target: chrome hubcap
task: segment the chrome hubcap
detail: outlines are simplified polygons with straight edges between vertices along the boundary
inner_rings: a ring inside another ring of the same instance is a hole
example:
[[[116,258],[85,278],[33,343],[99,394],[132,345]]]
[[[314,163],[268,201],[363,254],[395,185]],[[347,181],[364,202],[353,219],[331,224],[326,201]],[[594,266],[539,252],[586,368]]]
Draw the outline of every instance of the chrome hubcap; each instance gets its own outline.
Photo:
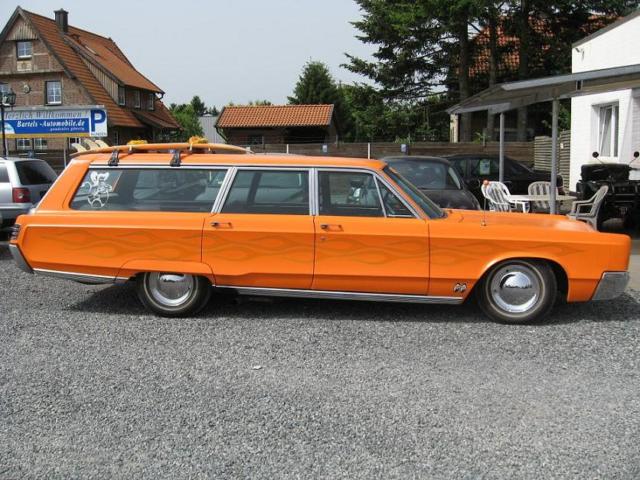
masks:
[[[510,313],[523,313],[529,311],[535,306],[539,299],[541,294],[541,283],[538,276],[531,268],[523,265],[513,265],[500,268],[493,276],[490,286],[490,294],[496,305],[503,310]]]
[[[195,284],[194,279],[192,275],[188,275],[169,273],[150,273],[147,280],[150,293],[157,302],[165,306],[173,307],[182,305],[190,296]]]

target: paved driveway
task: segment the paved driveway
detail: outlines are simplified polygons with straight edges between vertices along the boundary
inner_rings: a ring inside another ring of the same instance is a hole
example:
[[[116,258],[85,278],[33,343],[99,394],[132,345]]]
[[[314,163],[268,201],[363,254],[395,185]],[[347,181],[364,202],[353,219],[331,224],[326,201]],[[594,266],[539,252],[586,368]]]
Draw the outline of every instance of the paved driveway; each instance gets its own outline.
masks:
[[[473,305],[456,307],[289,300],[273,302],[218,299],[200,317],[173,321],[150,316],[138,305],[132,287],[89,287],[52,279],[39,279],[17,272],[4,248],[0,254],[0,478],[203,478],[207,477],[294,478],[640,478],[640,296],[631,292],[616,302],[561,306],[547,325],[512,327],[487,322]]]

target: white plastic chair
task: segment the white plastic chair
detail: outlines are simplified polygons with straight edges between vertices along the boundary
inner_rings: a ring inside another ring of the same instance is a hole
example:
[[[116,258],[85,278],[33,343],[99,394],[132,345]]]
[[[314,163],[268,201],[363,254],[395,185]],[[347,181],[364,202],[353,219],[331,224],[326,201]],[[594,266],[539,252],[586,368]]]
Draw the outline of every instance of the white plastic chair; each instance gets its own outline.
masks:
[[[509,212],[514,210],[518,211],[519,209],[523,213],[529,213],[529,203],[525,201],[513,200],[511,199],[511,195],[505,184],[496,181],[492,181],[482,185],[481,190],[483,195],[489,202],[490,210],[495,211]]]
[[[550,187],[551,183],[544,181],[538,181],[531,183],[528,187],[528,195],[541,195],[550,196]],[[531,202],[534,210],[541,211],[550,212],[550,205],[548,201],[535,201]]]
[[[590,224],[593,228],[597,230],[597,222],[598,214],[609,188],[609,187],[605,185],[600,187],[598,191],[588,200],[577,201],[573,202],[570,213],[567,216],[571,219],[584,221]]]

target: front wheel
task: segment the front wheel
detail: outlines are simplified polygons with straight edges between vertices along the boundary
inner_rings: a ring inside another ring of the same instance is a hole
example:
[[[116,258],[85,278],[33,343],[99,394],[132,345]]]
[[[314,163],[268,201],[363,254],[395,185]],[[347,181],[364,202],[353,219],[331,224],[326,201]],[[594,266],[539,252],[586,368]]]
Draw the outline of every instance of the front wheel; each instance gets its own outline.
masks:
[[[491,269],[481,282],[477,294],[479,306],[489,317],[500,322],[516,324],[533,322],[541,319],[549,313],[555,303],[557,295],[557,282],[553,271],[547,262],[532,260],[508,260],[497,265]]]
[[[137,281],[137,292],[140,300],[146,308],[159,315],[169,317],[181,317],[197,313],[207,304],[211,294],[211,285],[206,278],[187,274],[148,272],[138,276]]]

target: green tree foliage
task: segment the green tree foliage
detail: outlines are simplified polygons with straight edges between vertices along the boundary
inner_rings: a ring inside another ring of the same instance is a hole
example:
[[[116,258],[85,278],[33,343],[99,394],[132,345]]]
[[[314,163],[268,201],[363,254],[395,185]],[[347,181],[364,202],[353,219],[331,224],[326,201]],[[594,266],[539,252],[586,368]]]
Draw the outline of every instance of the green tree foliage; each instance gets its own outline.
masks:
[[[316,61],[310,61],[304,66],[301,74],[294,88],[293,95],[288,97],[289,104],[333,104],[338,130],[343,139],[352,140],[352,123],[351,114],[348,107],[342,87],[335,82],[326,64]]]
[[[572,43],[637,7],[637,0],[355,0],[362,10],[362,18],[352,24],[360,31],[357,38],[374,47],[373,59],[369,60],[347,54],[348,62],[346,68],[371,80],[389,114],[408,108],[422,108],[431,102],[432,95],[446,92],[449,104],[454,103],[499,81],[537,77],[569,71]],[[473,36],[484,28],[489,30],[490,75],[468,75],[473,63],[475,45]],[[515,53],[520,57],[520,65],[512,78],[504,78],[504,72],[497,71],[503,57]],[[508,48],[497,43],[497,31],[499,27],[508,35],[517,40]],[[524,134],[527,116],[524,110],[519,115],[519,132]],[[443,124],[434,129],[439,132],[448,132],[448,121],[442,115]],[[470,140],[470,132],[463,129],[461,133],[462,140]],[[444,109],[448,105],[439,94],[437,103]],[[354,118],[361,118],[364,112],[354,112]],[[365,88],[360,94],[366,96],[372,93]],[[352,102],[352,108],[357,108],[357,102]]]
[[[196,95],[192,99],[190,103],[191,106],[193,110],[197,116],[201,116],[205,115],[206,112],[207,114],[207,108],[205,104],[200,98],[200,97]]]
[[[170,110],[174,117],[181,127],[180,131],[175,133],[173,136],[173,141],[186,141],[193,136],[203,136],[203,131],[199,121],[199,116],[191,103],[188,104],[180,104],[182,105],[171,104]]]

